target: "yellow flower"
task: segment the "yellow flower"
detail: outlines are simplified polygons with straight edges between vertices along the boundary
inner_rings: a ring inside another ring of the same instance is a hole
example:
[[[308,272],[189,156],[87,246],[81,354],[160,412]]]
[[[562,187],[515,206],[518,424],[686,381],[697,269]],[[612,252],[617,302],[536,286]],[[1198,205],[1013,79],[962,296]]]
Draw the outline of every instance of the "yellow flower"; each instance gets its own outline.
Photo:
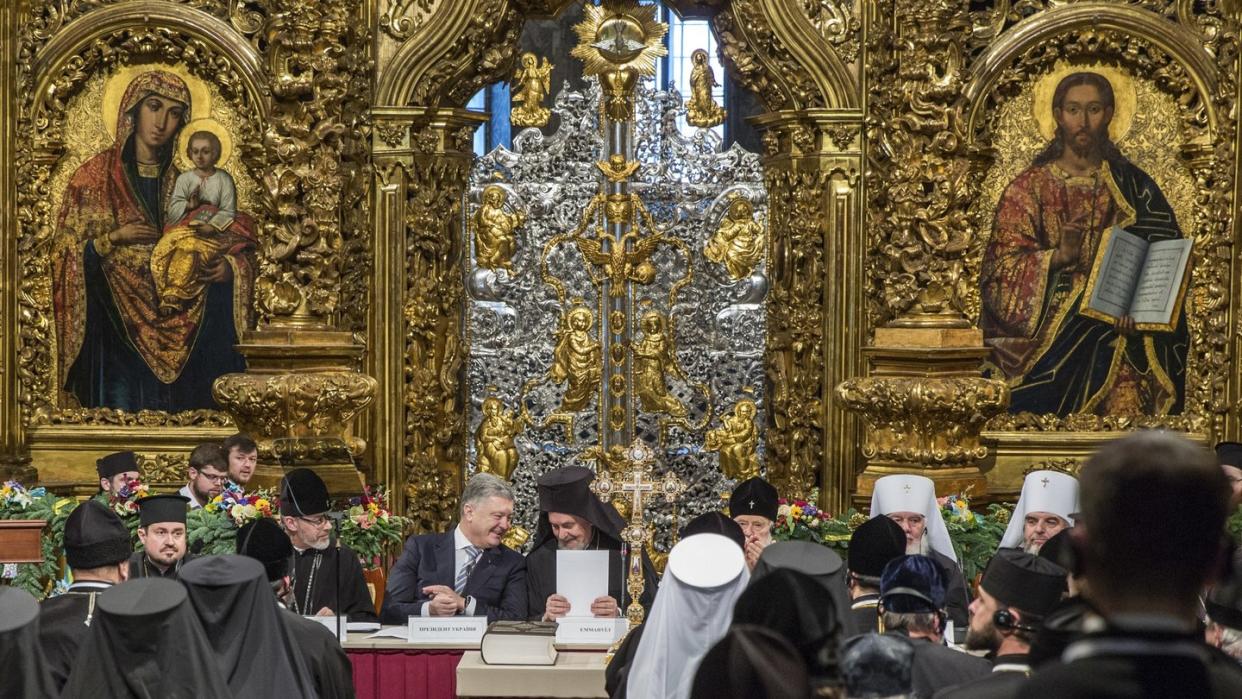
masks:
[[[790,517],[795,519],[801,516],[803,511],[801,507],[797,505],[792,505],[790,508]]]
[[[258,509],[262,510],[270,508],[270,502],[265,498],[260,498],[253,503]]]

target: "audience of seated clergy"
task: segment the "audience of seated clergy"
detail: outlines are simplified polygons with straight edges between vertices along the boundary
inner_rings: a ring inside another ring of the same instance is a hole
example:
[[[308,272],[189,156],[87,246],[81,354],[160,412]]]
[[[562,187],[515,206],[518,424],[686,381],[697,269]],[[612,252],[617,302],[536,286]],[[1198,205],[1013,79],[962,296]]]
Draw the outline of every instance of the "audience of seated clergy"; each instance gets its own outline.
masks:
[[[771,528],[777,517],[778,507],[778,494],[776,489],[762,478],[754,477],[737,484],[730,497],[729,515],[737,522],[746,538],[746,543],[744,549],[747,565],[752,571],[765,547],[772,543]]]
[[[629,668],[624,695],[630,699],[686,699],[690,694],[699,662],[709,649],[728,631],[735,603],[745,589],[750,577],[741,548],[727,537],[715,534],[694,534],[681,540],[670,551],[667,567]]]
[[[88,500],[79,505],[68,515],[63,528],[63,550],[73,581],[66,593],[43,600],[40,606],[39,640],[41,653],[58,691],[65,685],[96,615],[98,597],[103,592],[127,579],[129,572],[128,559],[132,551],[131,536],[121,519],[109,508],[94,500]]]
[[[868,633],[846,640],[842,646],[842,678],[845,690],[845,699],[908,699],[913,696],[912,677],[914,654],[914,646],[906,637]]]
[[[282,524],[295,550],[289,606],[296,614],[330,616],[339,612],[355,622],[374,622],[378,621],[358,556],[351,548],[333,539],[333,527],[328,489],[322,479],[312,469],[301,468],[288,471],[280,483],[280,508]]]
[[[97,460],[96,465],[100,486],[100,493],[118,493],[127,481],[139,479],[140,475],[140,469],[135,452],[129,451],[123,451],[109,454]]]
[[[238,697],[266,697],[313,698],[317,696],[312,682],[307,660],[279,617],[280,610],[270,592],[263,565],[254,560],[243,556],[229,555],[200,558],[186,565],[180,577],[230,690]]]
[[[489,473],[478,473],[468,481],[462,494],[459,523],[450,532],[412,536],[408,539],[403,552],[389,573],[381,617],[386,624],[405,624],[410,616],[446,616],[463,615],[486,616],[489,621],[527,618],[526,563],[522,555],[506,547],[501,541],[510,527],[514,506],[514,494],[509,483]]]
[[[702,659],[690,693],[691,699],[751,699],[757,697],[768,699],[807,699],[811,694],[807,671],[797,652],[785,637],[767,628],[759,626],[734,624],[720,641],[715,644]]]
[[[1001,548],[990,561],[979,585],[978,595],[971,605],[971,618],[965,645],[968,650],[986,651],[993,661],[992,674],[937,693],[935,699],[981,699],[1010,697],[1032,672],[1029,660],[1030,643],[1042,624],[1042,619],[1060,603],[1065,587],[1065,570],[1047,560],[1018,550]]]
[[[8,699],[43,699],[59,695],[59,688],[53,681],[40,649],[40,606],[31,594],[22,589],[9,586],[0,586],[0,667],[4,668],[3,686],[0,690],[0,695]]]
[[[226,452],[217,442],[198,445],[190,454],[187,484],[180,489],[179,494],[190,500],[190,509],[201,508],[222,492],[228,477],[228,464]]]
[[[887,517],[874,517],[859,525],[851,535],[848,550],[848,568],[847,587],[852,599],[851,607],[854,624],[859,633],[878,632],[878,608],[882,572],[889,562],[906,554],[906,537],[901,527]]]
[[[970,599],[967,587],[937,501],[934,483],[926,477],[911,475],[894,475],[881,478],[875,482],[870,511],[870,517],[887,516],[902,528],[907,540],[906,554],[929,556],[940,568],[946,591],[948,618],[959,632],[967,625]]]
[[[529,618],[550,621],[572,614],[578,616],[615,617],[623,613],[630,600],[625,590],[627,567],[623,557],[621,535],[625,522],[612,504],[602,502],[589,488],[595,472],[583,467],[566,467],[548,472],[538,478],[537,489],[540,510],[534,544],[526,558],[526,582]],[[589,610],[571,610],[568,599],[556,593],[557,550],[609,550],[608,565],[609,594],[596,599]],[[654,567],[643,553],[643,570],[646,584],[639,603],[649,610],[658,582]]]
[[[1231,511],[1242,505],[1242,443],[1236,442],[1221,442],[1216,445],[1215,451],[1219,465],[1224,472],[1231,488],[1230,509]]]
[[[162,577],[176,579],[181,566],[194,558],[187,550],[186,520],[188,500],[180,495],[153,495],[138,500],[139,514],[138,534],[144,550],[132,554],[129,560],[129,578]]]
[[[95,615],[63,692],[62,697],[89,697],[93,699],[131,699],[137,697],[193,697],[197,699],[230,699],[234,697],[222,668],[181,583],[161,578],[145,578],[120,584],[101,593],[94,611]]]
[[[989,661],[945,646],[943,636],[946,622],[944,585],[940,566],[924,555],[908,555],[888,563],[882,575],[880,606],[881,623],[886,632],[900,634],[910,639],[914,647],[913,688],[920,697],[929,697],[939,690],[987,675],[992,669]]]
[[[349,699],[355,696],[352,674],[352,664],[333,632],[323,625],[307,619],[288,610],[282,600],[287,598],[290,590],[289,565],[294,549],[288,537],[272,519],[257,518],[238,529],[236,540],[237,553],[254,559],[264,566],[266,578],[281,610],[278,617],[306,660],[318,696]]]
[[[839,647],[843,637],[843,612],[829,590],[819,581],[799,571],[788,568],[777,568],[759,577],[752,577],[750,584],[735,603],[732,622],[734,626],[748,625],[766,628],[780,635],[793,647],[800,658],[811,687],[817,691],[834,689],[840,687]],[[801,542],[825,550],[823,546],[807,542]],[[768,552],[781,545],[776,543]]]
[[[244,488],[253,477],[257,464],[258,448],[256,442],[246,434],[238,433],[225,439],[221,445],[226,454],[228,478],[232,482]]]
[[[1068,474],[1045,470],[1032,472],[1025,477],[1020,497],[1011,516],[1006,530],[999,544],[1000,548],[1019,548],[1031,554],[1038,554],[1041,547],[1052,537],[1072,524],[1071,518],[1079,509],[1077,480]]]
[[[1019,690],[1018,697],[1242,697],[1242,669],[1236,661],[1205,643],[1198,625],[1199,594],[1229,560],[1224,533],[1230,487],[1213,454],[1181,437],[1167,432],[1144,430],[1102,446],[1080,470],[1081,534],[1075,532],[1084,573],[1090,584],[1091,601],[1099,614],[1084,621],[1085,634],[1066,648],[1059,663],[1043,667]]]

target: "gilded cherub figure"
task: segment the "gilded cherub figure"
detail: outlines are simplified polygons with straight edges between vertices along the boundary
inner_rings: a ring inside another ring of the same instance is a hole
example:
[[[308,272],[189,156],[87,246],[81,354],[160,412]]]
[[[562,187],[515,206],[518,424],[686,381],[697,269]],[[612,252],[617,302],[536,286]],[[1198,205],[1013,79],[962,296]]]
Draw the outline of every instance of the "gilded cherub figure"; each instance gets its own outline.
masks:
[[[568,383],[560,408],[560,412],[573,412],[583,409],[597,391],[601,380],[602,370],[601,345],[589,334],[594,325],[594,315],[586,306],[576,306],[566,314],[563,327],[557,331],[557,344],[554,351],[550,375],[555,383]]]
[[[546,127],[552,112],[541,104],[550,92],[550,77],[554,65],[545,57],[541,63],[534,53],[523,53],[521,64],[513,79],[512,103],[521,105],[512,108],[510,118],[512,125],[518,127]]]
[[[746,198],[738,197],[731,202],[726,216],[704,250],[704,256],[709,260],[723,265],[731,278],[735,280],[741,280],[751,275],[755,267],[763,257],[765,245],[765,237],[762,225],[754,220],[752,204]]]
[[[640,323],[644,336],[634,347],[634,374],[637,394],[642,410],[652,413],[667,413],[675,417],[685,417],[688,410],[677,398],[670,394],[665,382],[666,375],[672,374],[688,382],[687,377],[676,361],[672,338],[665,334],[666,318],[657,311],[649,311],[642,316]]]
[[[759,476],[759,464],[757,454],[758,431],[754,421],[757,410],[757,406],[753,400],[745,398],[735,404],[732,415],[723,418],[721,427],[707,431],[704,447],[706,451],[718,451],[721,471],[730,479],[741,480]]]
[[[607,252],[603,251],[602,240],[581,237],[575,238],[575,242],[583,257],[591,264],[602,267],[607,279],[611,282],[610,297],[621,297],[625,295],[624,283],[628,280],[641,284],[649,284],[655,279],[656,269],[649,259],[664,239],[662,234],[657,233],[636,240],[633,249],[627,251],[623,243],[613,242]]]
[[[703,49],[696,49],[692,54],[693,67],[690,75],[691,95],[687,103],[687,122],[692,126],[708,128],[722,124],[727,112],[715,102],[712,93],[713,88],[719,85],[709,64],[707,52]]]
[[[623,154],[613,153],[607,161],[599,161],[595,163],[597,167],[609,182],[616,183],[623,181],[631,177],[638,169],[641,164],[637,161],[628,161]]]
[[[475,433],[475,439],[478,471],[493,473],[504,479],[508,480],[519,462],[519,455],[514,440],[521,433],[525,426],[525,420],[514,412],[506,411],[498,398],[492,396],[484,399],[482,406],[483,417]]]
[[[474,232],[476,256],[478,267],[491,270],[504,269],[512,273],[512,259],[516,251],[517,243],[516,229],[523,225],[526,219],[525,213],[520,211],[509,212],[505,210],[507,195],[504,189],[497,185],[490,185],[484,189],[481,207],[471,216],[470,223]]]

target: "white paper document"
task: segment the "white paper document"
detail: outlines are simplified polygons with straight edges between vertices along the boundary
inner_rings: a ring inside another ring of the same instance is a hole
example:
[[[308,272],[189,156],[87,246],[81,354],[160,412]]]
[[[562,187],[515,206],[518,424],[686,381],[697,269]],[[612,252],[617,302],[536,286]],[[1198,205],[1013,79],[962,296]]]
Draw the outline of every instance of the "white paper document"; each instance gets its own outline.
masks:
[[[586,551],[557,550],[556,592],[567,598],[570,605],[569,617],[591,617],[591,605],[595,599],[608,594],[608,550]]]
[[[366,637],[367,639],[388,638],[395,638],[404,640],[408,640],[409,634],[408,626],[389,626],[383,628],[379,631],[371,634]]]

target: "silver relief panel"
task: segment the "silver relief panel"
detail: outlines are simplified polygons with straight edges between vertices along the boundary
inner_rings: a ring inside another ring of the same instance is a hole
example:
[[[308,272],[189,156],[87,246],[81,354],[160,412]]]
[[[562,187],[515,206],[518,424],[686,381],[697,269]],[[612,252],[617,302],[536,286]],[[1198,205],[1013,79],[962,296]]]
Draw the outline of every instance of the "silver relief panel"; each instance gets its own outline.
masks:
[[[628,284],[626,361],[632,432],[660,453],[657,472],[673,469],[689,487],[677,508],[678,526],[699,513],[719,509],[732,484],[719,470],[717,453],[703,451],[705,436],[743,397],[757,402],[756,424],[764,426],[763,351],[765,338],[766,252],[750,276],[736,281],[722,265],[708,260],[703,253],[736,197],[748,200],[766,233],[767,203],[758,156],[737,146],[723,151],[719,137],[709,130],[698,130],[688,139],[676,129],[676,116],[685,109],[677,92],[653,92],[649,81],[640,88],[634,132],[634,156],[642,165],[630,182],[667,239],[649,258],[656,271],[650,284]],[[591,276],[600,274],[569,237],[604,180],[596,164],[606,149],[599,125],[599,89],[594,83],[583,94],[564,87],[554,102],[561,126],[549,136],[530,128],[515,135],[512,150],[499,147],[476,162],[464,208],[463,242],[470,255],[466,269],[467,307],[470,473],[478,462],[473,437],[482,419],[482,400],[495,395],[508,411],[521,411],[530,422],[515,442],[521,460],[511,477],[518,494],[515,522],[533,532],[537,509],[535,479],[548,470],[572,464],[596,468],[595,461],[579,459],[582,451],[599,444],[603,422],[599,391],[571,417],[558,413],[568,386],[549,375],[565,313],[573,306],[586,305],[594,316],[590,336],[608,353],[614,343],[600,336],[601,295]],[[668,393],[687,409],[684,418],[644,411],[636,395],[631,348],[643,340],[642,316],[653,311],[663,315],[684,379],[671,371],[665,378]],[[505,210],[527,215],[519,229],[511,271],[480,269],[469,220],[481,206],[485,187],[499,185],[506,194]],[[661,501],[654,509],[658,548],[668,550],[674,510]],[[762,428],[758,456],[763,461]]]

